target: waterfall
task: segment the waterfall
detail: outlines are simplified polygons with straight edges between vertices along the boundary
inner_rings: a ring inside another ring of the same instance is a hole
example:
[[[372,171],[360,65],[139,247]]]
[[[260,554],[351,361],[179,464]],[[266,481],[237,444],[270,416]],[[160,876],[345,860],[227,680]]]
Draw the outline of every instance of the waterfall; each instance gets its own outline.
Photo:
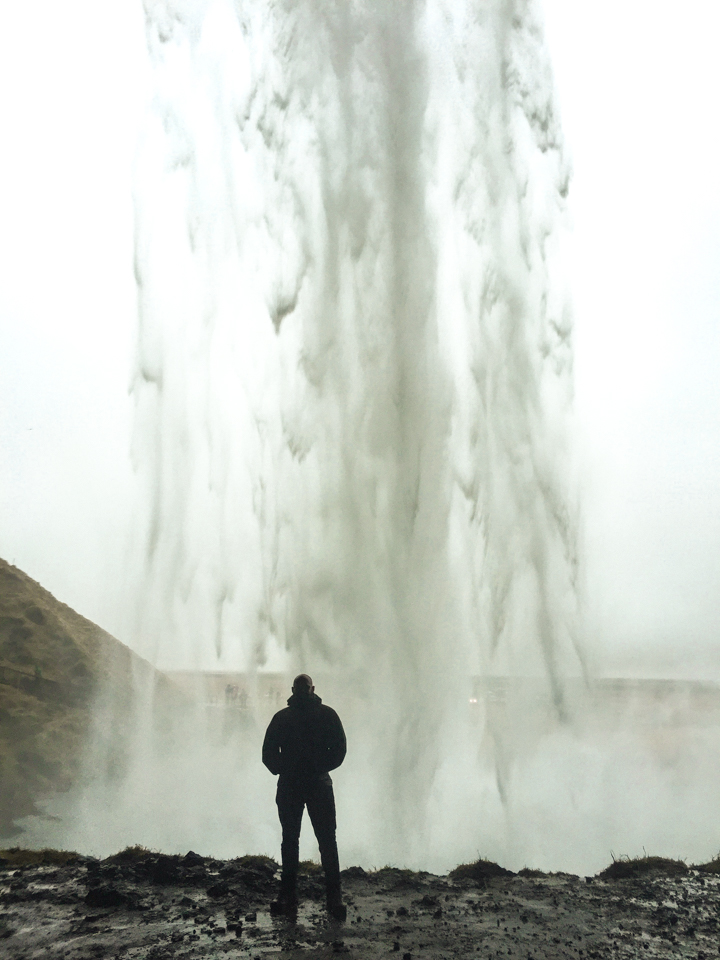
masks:
[[[567,427],[572,397],[571,320],[563,275],[563,232],[569,178],[538,7],[528,0],[405,0],[391,3],[339,0],[146,0],[146,29],[156,88],[136,167],[136,272],[139,308],[133,458],[142,486],[142,600],[137,627],[147,655],[162,668],[306,671],[347,723],[351,753],[337,780],[356,827],[355,850],[408,861],[441,844],[436,821],[465,780],[469,817],[483,819],[480,772],[489,755],[500,796],[507,790],[509,740],[488,716],[475,728],[467,718],[475,677],[496,674],[537,678],[545,685],[558,719],[566,710],[563,677],[583,670],[577,635],[577,528]]]

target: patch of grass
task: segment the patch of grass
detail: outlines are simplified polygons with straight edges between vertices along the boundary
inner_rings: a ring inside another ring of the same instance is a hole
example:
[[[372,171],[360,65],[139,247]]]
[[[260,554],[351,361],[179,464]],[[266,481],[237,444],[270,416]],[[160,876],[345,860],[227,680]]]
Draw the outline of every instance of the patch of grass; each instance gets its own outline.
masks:
[[[454,881],[468,880],[477,882],[496,878],[514,876],[513,872],[506,869],[496,863],[485,858],[481,858],[473,863],[459,865],[449,873],[449,878]]]
[[[16,847],[0,851],[0,860],[5,861],[7,866],[18,867],[44,865],[62,865],[76,862],[82,858],[75,852],[47,848],[39,850],[30,850]]]
[[[272,858],[265,855],[246,855],[236,858],[234,862],[244,868],[274,874],[279,867],[276,861]]]
[[[369,876],[380,881],[389,888],[404,888],[416,889],[422,885],[422,873],[416,872],[406,868],[399,868],[392,866],[387,866],[370,872]]]
[[[676,876],[688,873],[688,866],[682,861],[655,856],[644,856],[633,858],[627,857],[613,858],[613,862],[597,875],[601,879],[623,879],[641,876],[651,873],[656,873],[668,876]]]
[[[152,851],[147,847],[140,845],[133,845],[125,848],[117,853],[106,858],[105,862],[119,864],[132,863],[144,860],[145,858],[156,854],[156,851]]]
[[[709,874],[720,874],[720,853],[718,853],[714,859],[704,864],[694,866],[698,871]]]
[[[324,873],[322,865],[311,860],[300,861],[298,870],[299,874],[314,877],[320,877]]]
[[[529,878],[540,878],[548,876],[548,874],[542,871],[532,868],[524,867],[518,871],[518,876]]]

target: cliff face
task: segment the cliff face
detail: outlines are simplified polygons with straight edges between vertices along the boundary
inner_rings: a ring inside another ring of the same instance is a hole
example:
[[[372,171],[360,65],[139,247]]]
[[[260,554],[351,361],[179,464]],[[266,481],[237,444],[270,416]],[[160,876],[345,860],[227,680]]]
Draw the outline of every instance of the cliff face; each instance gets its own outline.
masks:
[[[111,693],[119,724],[131,711],[138,678],[156,682],[162,678],[152,667],[123,644],[61,602],[17,568],[0,559],[0,836],[11,836],[20,832],[14,821],[37,811],[36,803],[54,793],[69,789],[78,777],[83,753],[90,732],[93,706],[98,696]]]

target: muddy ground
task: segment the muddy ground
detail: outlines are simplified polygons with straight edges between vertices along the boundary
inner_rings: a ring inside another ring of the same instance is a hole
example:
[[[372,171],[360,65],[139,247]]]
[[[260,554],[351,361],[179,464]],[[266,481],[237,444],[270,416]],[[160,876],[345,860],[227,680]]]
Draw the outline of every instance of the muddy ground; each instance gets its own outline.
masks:
[[[228,956],[242,958],[381,957],[398,954],[398,960],[473,956],[529,958],[713,957],[719,955],[718,912],[720,901],[718,873],[671,863],[641,863],[625,877],[510,874],[485,863],[444,877],[389,868],[370,873],[354,867],[343,872],[348,915],[346,923],[330,922],[324,908],[322,875],[310,864],[300,881],[301,905],[296,923],[270,917],[269,906],[277,888],[277,864],[260,856],[221,862],[189,852],[184,858],[131,849],[103,861],[72,855],[42,855],[11,851],[0,854],[0,956],[14,958],[138,958],[142,960]]]

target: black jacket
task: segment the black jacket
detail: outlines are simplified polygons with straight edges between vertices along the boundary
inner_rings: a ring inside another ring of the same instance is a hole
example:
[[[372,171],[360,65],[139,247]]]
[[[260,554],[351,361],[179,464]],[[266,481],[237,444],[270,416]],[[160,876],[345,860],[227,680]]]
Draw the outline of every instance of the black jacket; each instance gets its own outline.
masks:
[[[346,755],[346,738],[340,719],[333,709],[324,705],[316,694],[304,695],[293,694],[288,701],[288,707],[275,714],[268,727],[262,749],[262,761],[272,774],[279,774],[282,781],[296,782],[329,781],[328,772],[340,766]]]

